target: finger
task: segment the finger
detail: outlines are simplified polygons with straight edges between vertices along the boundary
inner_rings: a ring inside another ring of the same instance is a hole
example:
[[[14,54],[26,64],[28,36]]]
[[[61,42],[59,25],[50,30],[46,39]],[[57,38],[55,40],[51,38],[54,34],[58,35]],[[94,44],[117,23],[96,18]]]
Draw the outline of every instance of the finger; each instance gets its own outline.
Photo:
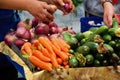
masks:
[[[47,7],[48,13],[49,11],[52,15],[57,9],[57,7],[53,5],[49,5],[48,9]]]
[[[64,0],[57,0],[57,1],[60,6],[64,6],[66,4],[62,1]]]

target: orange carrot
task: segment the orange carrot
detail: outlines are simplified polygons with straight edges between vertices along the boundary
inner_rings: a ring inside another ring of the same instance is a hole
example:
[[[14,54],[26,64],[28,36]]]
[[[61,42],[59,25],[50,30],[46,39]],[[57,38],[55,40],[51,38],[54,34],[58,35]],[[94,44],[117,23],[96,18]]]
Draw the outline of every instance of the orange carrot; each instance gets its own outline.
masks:
[[[43,54],[44,56],[45,54],[45,56],[50,58],[51,56],[47,49],[43,47],[41,51]]]
[[[58,43],[56,39],[51,39],[51,43],[59,50],[61,50],[60,45],[59,47]],[[62,44],[61,43],[61,45],[62,45]]]
[[[69,65],[65,65],[64,68],[67,69],[71,67]]]
[[[68,64],[68,60],[67,60],[63,62],[63,65],[67,65]]]
[[[56,55],[60,57],[63,61],[68,60],[68,56],[61,51],[57,49],[54,45],[51,45]]]
[[[41,44],[51,53],[49,54],[54,54],[54,56],[56,56],[51,46],[50,40],[46,40],[48,39],[45,37],[39,37],[38,39]]]
[[[25,42],[27,43],[24,43],[21,49],[22,52],[24,50],[28,55],[32,55],[31,43],[29,42]]]
[[[61,66],[62,62],[62,59],[58,57],[57,58],[58,65],[59,63]]]
[[[65,52],[69,52],[69,48],[65,46],[65,43],[61,43],[61,40],[60,42],[61,39],[57,39],[59,40],[56,40],[57,45],[59,46],[61,50]]]
[[[38,50],[34,50],[33,49],[32,54],[38,58],[43,61],[49,62],[50,60],[51,59],[45,56]]]
[[[63,45],[65,47],[69,49],[70,49],[70,45],[66,43],[63,39],[59,39],[59,43]]]
[[[59,65],[55,56],[53,55],[55,54],[51,54],[51,60],[53,67],[58,68],[59,66]]]
[[[42,61],[36,57],[34,56],[30,56],[29,59],[33,65],[34,65],[40,68],[40,69],[44,69],[50,71],[51,72],[52,71],[52,67],[51,67],[50,63],[45,63],[47,62]]]

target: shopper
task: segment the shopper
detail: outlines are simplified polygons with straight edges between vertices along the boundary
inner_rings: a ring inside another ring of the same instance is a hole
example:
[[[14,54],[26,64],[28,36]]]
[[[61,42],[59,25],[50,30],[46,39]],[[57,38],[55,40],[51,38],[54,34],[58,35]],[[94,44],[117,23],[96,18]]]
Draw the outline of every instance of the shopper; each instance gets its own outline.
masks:
[[[8,33],[11,28],[14,29],[16,29],[16,25],[20,20],[20,18],[16,10],[25,10],[32,14],[35,17],[39,20],[44,21],[48,21],[48,22],[52,20],[53,20],[54,16],[53,18],[53,14],[57,8],[63,11],[64,14],[67,14],[73,11],[74,7],[72,4],[72,1],[70,0],[38,0],[40,1],[36,0],[0,0],[0,41],[3,41],[4,37],[6,34],[7,33]],[[64,5],[66,4],[64,3],[69,3],[69,5],[71,9],[70,11],[69,9],[69,12],[65,10]],[[45,1],[47,2],[44,2]],[[52,4],[54,5],[51,5]]]
[[[120,4],[117,3],[120,3],[120,1],[118,0],[118,2],[114,2],[117,0],[113,0],[112,4],[111,1],[112,0],[84,0],[84,4],[86,15],[87,16],[92,16],[90,15],[96,16],[103,17],[104,21],[105,24],[109,27],[113,26],[112,25],[112,19],[115,15],[115,13],[119,14],[120,12],[119,8],[120,10]],[[101,2],[101,1],[105,3],[103,5]],[[105,1],[107,2],[104,2]]]

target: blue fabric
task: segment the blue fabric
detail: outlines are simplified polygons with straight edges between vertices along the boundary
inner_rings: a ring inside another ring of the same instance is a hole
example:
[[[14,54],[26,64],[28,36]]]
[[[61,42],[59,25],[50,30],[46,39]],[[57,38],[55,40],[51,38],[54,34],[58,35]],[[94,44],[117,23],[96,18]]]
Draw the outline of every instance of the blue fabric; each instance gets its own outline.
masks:
[[[15,62],[8,56],[4,54],[1,52],[0,53],[0,80],[19,80],[19,76],[20,73],[21,75],[20,79],[21,78],[23,79],[21,80],[26,80],[26,79],[23,67]],[[19,74],[18,74],[18,73],[19,73]]]
[[[4,40],[4,36],[8,33],[10,29],[12,29],[16,30],[16,26],[17,24],[20,20],[20,18],[16,11],[10,10],[6,10],[0,9],[0,42]]]

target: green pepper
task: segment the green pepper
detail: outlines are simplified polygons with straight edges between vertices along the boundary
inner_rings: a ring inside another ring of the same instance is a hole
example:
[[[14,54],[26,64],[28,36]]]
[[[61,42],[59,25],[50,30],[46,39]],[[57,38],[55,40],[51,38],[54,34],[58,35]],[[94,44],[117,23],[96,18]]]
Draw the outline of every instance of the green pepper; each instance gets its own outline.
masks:
[[[72,34],[68,32],[63,32],[62,37],[63,35],[63,38],[68,44],[72,46],[73,45],[77,44],[78,41],[74,34]]]
[[[73,3],[76,8],[78,5],[79,5],[77,1],[78,0],[72,0]]]

